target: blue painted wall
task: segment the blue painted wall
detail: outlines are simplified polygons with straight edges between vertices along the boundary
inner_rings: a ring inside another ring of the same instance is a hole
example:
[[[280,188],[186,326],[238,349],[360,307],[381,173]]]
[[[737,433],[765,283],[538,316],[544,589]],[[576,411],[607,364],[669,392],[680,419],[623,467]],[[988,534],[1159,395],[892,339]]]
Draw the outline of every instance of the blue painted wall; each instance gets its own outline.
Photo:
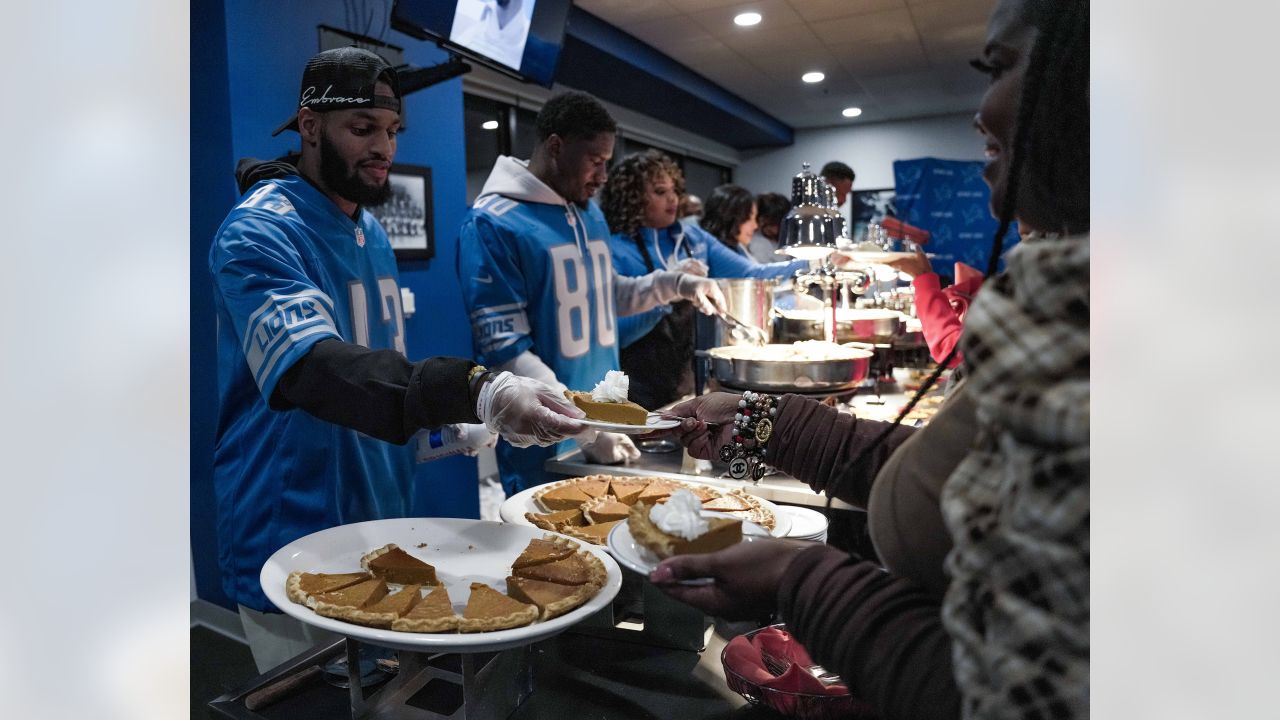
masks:
[[[382,7],[369,32],[366,17],[349,18],[347,5],[339,0],[289,0],[263,3],[247,0],[192,0],[191,29],[191,533],[198,596],[231,607],[221,591],[216,561],[211,470],[212,444],[216,418],[215,323],[206,259],[212,237],[237,197],[233,175],[236,159],[247,156],[272,159],[297,148],[297,134],[287,132],[273,139],[270,134],[294,109],[303,65],[318,49],[318,24],[379,37],[383,29]],[[417,313],[406,321],[407,349],[411,360],[433,355],[471,356],[471,340],[455,272],[457,233],[465,212],[465,153],[461,79],[455,79],[415,93],[405,98],[409,130],[400,137],[396,161],[432,167],[436,255],[432,260],[401,264],[401,283],[416,294]],[[458,456],[418,467],[413,514],[423,516],[479,517],[475,460]],[[439,49],[388,29],[384,41],[406,48],[406,61],[421,67],[448,59]]]

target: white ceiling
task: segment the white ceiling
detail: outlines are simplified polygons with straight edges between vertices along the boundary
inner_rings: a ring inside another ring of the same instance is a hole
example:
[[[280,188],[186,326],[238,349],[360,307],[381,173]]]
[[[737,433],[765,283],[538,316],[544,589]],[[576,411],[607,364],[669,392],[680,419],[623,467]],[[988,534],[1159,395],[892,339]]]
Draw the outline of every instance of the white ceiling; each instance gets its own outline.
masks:
[[[985,38],[985,25],[995,0],[575,0],[576,5],[630,34],[793,127],[802,128],[881,121],[976,110],[987,80],[966,63],[980,54]],[[753,27],[739,27],[732,22],[735,15],[749,11],[759,12],[764,20]],[[824,72],[825,81],[812,85],[801,82],[800,76],[810,69]],[[860,106],[864,114],[851,120],[841,117],[842,108]]]

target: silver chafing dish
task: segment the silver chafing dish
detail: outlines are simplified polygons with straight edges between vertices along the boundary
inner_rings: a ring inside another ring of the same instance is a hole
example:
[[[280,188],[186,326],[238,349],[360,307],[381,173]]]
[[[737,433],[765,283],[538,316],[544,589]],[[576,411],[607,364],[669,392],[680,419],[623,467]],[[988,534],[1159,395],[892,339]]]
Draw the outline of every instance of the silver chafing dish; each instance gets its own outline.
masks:
[[[708,351],[713,376],[722,384],[733,388],[769,392],[810,392],[847,390],[855,388],[867,377],[873,352],[867,349],[841,346],[825,343],[807,344],[773,344],[762,346],[735,345],[713,348]]]
[[[897,311],[885,309],[869,309],[837,308],[835,312],[837,342],[891,343],[903,335],[906,323],[905,315]],[[830,309],[774,310],[773,338],[780,342],[791,342],[824,338],[832,314]]]

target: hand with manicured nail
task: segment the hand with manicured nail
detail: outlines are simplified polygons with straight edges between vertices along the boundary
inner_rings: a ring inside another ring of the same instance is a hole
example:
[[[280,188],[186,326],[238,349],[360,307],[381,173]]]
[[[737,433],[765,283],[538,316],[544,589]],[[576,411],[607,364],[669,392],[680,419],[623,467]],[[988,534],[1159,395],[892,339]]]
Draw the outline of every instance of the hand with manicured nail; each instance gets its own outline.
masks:
[[[777,592],[788,565],[798,551],[814,546],[812,542],[767,538],[757,538],[714,553],[676,556],[663,561],[650,573],[649,580],[670,596],[714,616],[733,620],[758,618],[769,615],[775,610]],[[711,577],[716,583],[703,585],[681,585],[677,581]]]

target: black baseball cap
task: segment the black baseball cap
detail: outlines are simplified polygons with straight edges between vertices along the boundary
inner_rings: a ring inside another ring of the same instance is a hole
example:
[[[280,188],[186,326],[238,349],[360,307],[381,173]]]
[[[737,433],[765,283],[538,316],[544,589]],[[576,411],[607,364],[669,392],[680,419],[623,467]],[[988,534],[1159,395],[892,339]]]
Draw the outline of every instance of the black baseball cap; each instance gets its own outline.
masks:
[[[318,112],[357,108],[378,108],[401,112],[401,95],[397,75],[393,67],[376,53],[352,46],[323,51],[312,57],[307,63],[303,72],[298,105],[299,109],[306,107]],[[286,130],[298,130],[297,112],[274,131],[272,137]],[[391,87],[394,97],[374,94],[375,84],[382,80]]]

